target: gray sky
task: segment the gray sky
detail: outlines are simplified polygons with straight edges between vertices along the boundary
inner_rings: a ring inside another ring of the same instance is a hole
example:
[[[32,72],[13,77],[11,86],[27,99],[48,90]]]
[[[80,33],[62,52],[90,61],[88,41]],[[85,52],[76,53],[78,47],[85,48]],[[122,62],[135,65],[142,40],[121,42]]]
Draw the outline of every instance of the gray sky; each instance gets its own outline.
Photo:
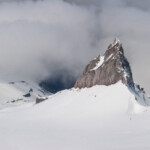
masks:
[[[55,72],[58,72],[63,69],[70,71],[69,75],[77,77],[88,62],[99,54],[103,54],[110,42],[112,42],[115,36],[119,37],[123,45],[127,57],[131,64],[135,81],[145,87],[149,94],[150,92],[150,84],[149,86],[150,78],[150,70],[149,66],[150,62],[149,56],[150,52],[150,29],[149,31],[150,23],[150,0],[79,0],[52,0],[38,1],[35,3],[29,0],[21,2],[11,2],[14,0],[5,0],[5,3],[0,3],[0,74],[1,78],[23,79],[25,78],[33,80],[40,80],[50,76],[55,76]]]

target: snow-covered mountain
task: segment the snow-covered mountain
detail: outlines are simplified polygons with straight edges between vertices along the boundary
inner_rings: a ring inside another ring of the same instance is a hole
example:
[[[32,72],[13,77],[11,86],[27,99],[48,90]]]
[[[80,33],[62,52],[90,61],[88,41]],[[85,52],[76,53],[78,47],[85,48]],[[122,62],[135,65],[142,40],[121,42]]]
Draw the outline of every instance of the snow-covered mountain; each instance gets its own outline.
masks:
[[[76,88],[80,88],[91,87],[97,85],[104,85],[108,86],[116,83],[120,81],[125,85],[126,85],[131,93],[134,94],[136,101],[137,101],[142,105],[149,106],[150,104],[150,100],[146,94],[145,93],[144,89],[139,86],[140,85],[135,84],[132,75],[132,73],[130,65],[127,59],[124,55],[124,51],[121,43],[119,39],[117,38],[116,38],[113,43],[109,45],[107,50],[106,51],[103,56],[100,56],[100,55],[95,59],[90,62],[85,68],[81,76],[77,81],[74,87]]]
[[[88,65],[81,76],[76,82],[75,87],[69,90],[65,90],[49,96],[48,99],[36,105],[32,105],[28,103],[14,108],[10,107],[0,110],[0,147],[4,150],[50,150],[117,150],[149,150],[150,146],[150,130],[149,126],[150,122],[150,114],[149,99],[146,95],[143,89],[134,83],[130,66],[124,55],[121,43],[117,40],[112,44],[110,45],[104,56],[100,56]]]
[[[150,132],[149,128],[150,120],[150,111],[149,107],[145,107],[137,103],[134,96],[122,82],[115,83],[117,84],[107,86],[103,85],[99,86],[94,86],[90,88],[76,89],[65,90],[56,94],[49,96],[49,99],[36,105],[25,104],[14,108],[8,107],[0,111],[0,148],[6,150],[34,150],[32,149],[41,150],[90,150],[117,150],[148,150],[150,146]]]
[[[27,102],[35,102],[35,101],[37,97],[41,97],[45,96],[50,95],[50,93],[40,88],[37,84],[30,82],[23,81],[13,82],[1,81],[0,84],[0,108],[5,107],[7,103],[7,106],[12,105],[16,105],[21,104]]]

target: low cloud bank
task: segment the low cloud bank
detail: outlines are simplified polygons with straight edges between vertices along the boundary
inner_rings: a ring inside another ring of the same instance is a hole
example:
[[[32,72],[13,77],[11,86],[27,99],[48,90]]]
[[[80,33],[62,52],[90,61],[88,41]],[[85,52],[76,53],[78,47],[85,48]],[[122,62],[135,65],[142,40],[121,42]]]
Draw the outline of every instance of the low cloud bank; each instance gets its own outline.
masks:
[[[9,1],[0,4],[0,77],[16,80],[23,79],[27,79],[37,81],[45,80],[47,78],[53,78],[65,68],[68,76],[68,71],[70,77],[76,79],[80,74],[87,63],[99,54],[103,54],[107,46],[114,38],[116,36],[120,38],[125,50],[126,55],[131,63],[135,79],[138,82],[148,90],[146,91],[150,91],[150,87],[148,83],[150,82],[150,70],[148,66],[150,64],[149,53],[150,45],[149,41],[150,37],[150,31],[148,30],[150,25],[150,2],[147,0],[140,1],[140,0],[135,1],[123,0],[114,0],[110,1],[86,0],[49,0],[32,2],[34,1],[18,1],[9,3]],[[67,84],[68,81],[64,82]]]

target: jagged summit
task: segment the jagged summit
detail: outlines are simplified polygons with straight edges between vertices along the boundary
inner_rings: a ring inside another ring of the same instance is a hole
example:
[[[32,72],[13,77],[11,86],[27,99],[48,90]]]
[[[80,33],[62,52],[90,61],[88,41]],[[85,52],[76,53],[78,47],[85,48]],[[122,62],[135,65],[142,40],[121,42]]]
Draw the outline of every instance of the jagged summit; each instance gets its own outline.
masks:
[[[115,37],[114,41],[115,45],[116,43],[120,43],[120,39],[117,37]]]
[[[122,47],[122,45],[119,39],[117,38],[115,38],[114,42],[108,46],[108,48],[102,57],[100,55],[95,59],[90,62],[85,68],[81,76],[77,81],[75,85],[75,88],[78,88],[91,87],[95,85],[109,85],[114,84],[120,80],[125,84],[127,85],[128,84],[131,86],[133,86],[133,81],[132,74],[129,63],[128,62],[124,55],[124,51]]]
[[[122,45],[120,39],[117,37],[116,36],[113,43],[109,45],[108,49],[111,48],[117,44],[120,45]]]
[[[115,38],[114,42],[109,45],[107,50],[106,51],[103,56],[100,56],[100,55],[95,59],[91,61],[90,62],[85,68],[82,74],[76,82],[74,86],[74,88],[83,88],[87,87],[88,88],[97,85],[104,85],[108,86],[116,83],[119,81],[120,81],[128,87],[131,92],[135,95],[137,101],[138,101],[143,105],[150,105],[150,101],[148,97],[146,96],[144,91],[142,87],[141,89],[140,86],[135,84],[133,80],[131,68],[129,63],[127,59],[124,55],[124,51],[122,45],[122,44],[118,38]]]

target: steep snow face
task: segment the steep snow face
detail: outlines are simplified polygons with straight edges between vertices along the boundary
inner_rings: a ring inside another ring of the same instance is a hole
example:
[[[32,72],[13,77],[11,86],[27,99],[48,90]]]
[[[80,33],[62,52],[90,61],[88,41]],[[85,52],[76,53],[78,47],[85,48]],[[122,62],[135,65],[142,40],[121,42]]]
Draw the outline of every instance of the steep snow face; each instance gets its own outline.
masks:
[[[140,85],[134,84],[134,87],[128,87],[131,92],[131,94],[132,92],[135,97],[136,101],[140,104],[144,106],[150,106],[150,99],[145,92],[144,89],[139,86]]]
[[[34,102],[36,99],[36,97],[41,97],[45,96],[50,93],[47,92],[42,90],[38,85],[31,83],[25,82],[27,81],[12,82],[6,83],[8,82],[1,81],[0,84],[0,108],[1,108],[12,105],[21,104],[27,102]]]
[[[50,96],[49,99],[37,105],[32,106],[26,105],[13,108],[7,108],[0,111],[0,143],[1,149],[8,150],[45,150],[93,150],[110,150],[123,149],[127,150],[140,149],[144,149],[145,144],[148,148],[150,145],[149,140],[150,136],[149,125],[150,121],[149,117],[150,113],[148,108],[140,106],[135,100],[133,95],[123,83],[119,82],[118,83],[110,86],[95,86],[91,88],[77,89],[66,90]]]

